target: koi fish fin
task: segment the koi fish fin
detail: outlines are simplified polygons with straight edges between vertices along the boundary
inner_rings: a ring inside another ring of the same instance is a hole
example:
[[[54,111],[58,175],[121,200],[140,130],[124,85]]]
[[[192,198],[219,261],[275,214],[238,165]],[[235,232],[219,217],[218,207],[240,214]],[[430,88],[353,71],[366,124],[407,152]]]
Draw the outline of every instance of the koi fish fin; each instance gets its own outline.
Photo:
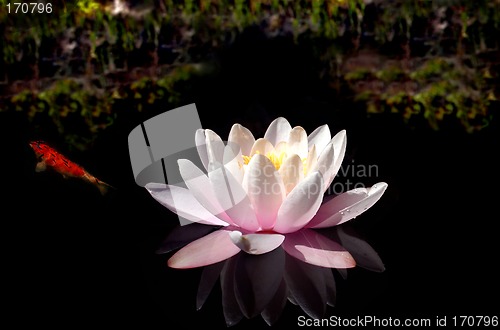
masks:
[[[45,171],[47,167],[45,162],[43,161],[41,161],[37,163],[35,169],[36,172],[40,172]]]

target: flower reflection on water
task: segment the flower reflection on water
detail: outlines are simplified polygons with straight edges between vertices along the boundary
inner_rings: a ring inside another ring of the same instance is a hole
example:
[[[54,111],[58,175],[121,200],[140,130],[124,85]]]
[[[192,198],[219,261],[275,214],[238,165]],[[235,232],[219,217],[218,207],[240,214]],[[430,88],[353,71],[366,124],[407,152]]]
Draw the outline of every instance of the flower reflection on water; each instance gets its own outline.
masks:
[[[196,304],[197,310],[201,309],[219,280],[222,291],[222,307],[227,326],[235,325],[243,319],[256,317],[260,314],[267,324],[272,325],[280,318],[287,301],[299,306],[309,317],[317,319],[324,317],[327,306],[334,306],[336,298],[336,285],[332,269],[309,264],[291,256],[280,247],[268,253],[257,255],[239,253],[226,260],[204,267],[199,284]],[[322,234],[346,249],[356,261],[358,266],[374,272],[381,272],[385,269],[382,261],[373,248],[356,234],[348,224],[341,226],[319,230]],[[168,253],[217,228],[196,224],[192,224],[185,226],[177,227],[171,232],[163,243],[157,253]],[[338,269],[344,279],[347,275],[345,269]]]

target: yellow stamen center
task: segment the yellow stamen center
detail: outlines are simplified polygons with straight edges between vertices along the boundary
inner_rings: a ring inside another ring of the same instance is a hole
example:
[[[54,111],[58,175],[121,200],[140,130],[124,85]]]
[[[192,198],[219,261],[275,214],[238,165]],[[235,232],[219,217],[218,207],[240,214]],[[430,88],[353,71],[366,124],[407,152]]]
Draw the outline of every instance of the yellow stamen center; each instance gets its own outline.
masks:
[[[274,152],[270,152],[265,155],[271,162],[277,170],[279,170],[281,166],[286,159],[287,157],[287,153],[283,151],[279,153]],[[248,165],[250,161],[253,156],[246,156],[242,155],[243,159],[245,165]],[[307,159],[302,159],[304,174],[305,174],[307,170],[306,166],[307,162]],[[254,154],[260,154],[258,151]]]

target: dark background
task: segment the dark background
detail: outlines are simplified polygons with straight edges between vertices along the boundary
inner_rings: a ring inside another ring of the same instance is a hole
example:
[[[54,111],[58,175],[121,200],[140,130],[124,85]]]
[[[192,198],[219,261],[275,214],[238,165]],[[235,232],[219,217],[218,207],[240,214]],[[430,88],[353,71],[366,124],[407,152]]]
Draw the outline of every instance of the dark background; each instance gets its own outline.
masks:
[[[350,270],[346,280],[335,274],[338,288],[337,307],[327,309],[327,315],[353,316],[366,315],[393,317],[434,317],[447,315],[498,315],[499,306],[497,222],[496,205],[498,201],[498,119],[479,132],[469,134],[454,126],[435,131],[423,125],[411,128],[400,117],[384,114],[369,116],[353,104],[339,102],[309,72],[308,51],[277,38],[272,41],[264,40],[237,43],[219,58],[221,71],[218,75],[192,81],[194,94],[187,97],[197,105],[203,127],[212,129],[225,139],[232,124],[238,122],[250,128],[256,137],[261,137],[269,123],[278,116],[285,116],[293,126],[301,125],[309,132],[326,122],[333,133],[346,128],[348,140],[345,166],[349,160],[359,164],[375,164],[379,167],[378,178],[362,178],[367,185],[383,180],[390,185],[384,196],[373,208],[353,221],[353,225],[379,254],[386,267],[386,272],[376,273],[358,268]],[[123,115],[97,139],[94,147],[84,152],[69,151],[55,136],[35,129],[21,113],[1,113],[0,122],[3,184],[2,189],[2,230],[4,262],[3,268],[6,312],[18,325],[43,326],[136,326],[142,328],[186,328],[201,327],[224,328],[220,289],[216,288],[201,311],[196,311],[195,302],[200,270],[176,270],[167,268],[166,261],[170,255],[156,255],[155,251],[165,236],[176,224],[177,218],[151,198],[145,189],[135,184],[129,160],[127,138],[130,130],[154,114]],[[46,139],[62,152],[93,174],[118,188],[103,198],[95,188],[76,180],[66,180],[54,172],[34,173],[36,159],[28,145],[31,139]],[[275,327],[296,326],[298,315],[305,315],[298,307],[288,303],[284,313]],[[266,328],[264,321],[259,317],[251,320],[244,320],[235,328]],[[170,109],[156,109],[157,113]]]

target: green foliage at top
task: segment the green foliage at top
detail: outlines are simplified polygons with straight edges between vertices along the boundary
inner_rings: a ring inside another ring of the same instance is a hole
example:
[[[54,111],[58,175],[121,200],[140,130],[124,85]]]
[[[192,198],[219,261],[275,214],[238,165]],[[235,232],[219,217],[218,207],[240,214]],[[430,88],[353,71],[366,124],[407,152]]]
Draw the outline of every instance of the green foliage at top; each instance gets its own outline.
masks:
[[[146,1],[140,6],[115,8],[112,1],[79,0],[74,2],[55,0],[51,14],[10,14],[5,10],[0,10],[0,30],[3,36],[0,41],[0,111],[24,111],[33,122],[44,116],[50,118],[62,134],[69,134],[64,127],[70,121],[82,130],[72,134],[88,139],[112,124],[119,112],[114,105],[119,100],[127,100],[127,104],[135,104],[137,111],[143,111],[160,99],[173,104],[187,91],[176,82],[190,80],[192,75],[206,74],[195,68],[213,53],[229,46],[241,32],[251,25],[258,26],[269,39],[282,36],[310,46],[320,65],[315,66],[319,79],[325,79],[339,97],[350,97],[339,90],[338,85],[348,86],[354,96],[351,102],[359,102],[365,106],[367,113],[400,113],[409,124],[416,118],[424,118],[434,130],[452,118],[470,133],[488,125],[498,98],[498,83],[500,19],[500,0],[481,1],[361,0],[172,0]],[[370,52],[370,59],[362,58],[363,52]]]
[[[368,112],[373,113],[401,113],[405,121],[410,122],[418,116],[423,116],[432,128],[438,129],[443,121],[453,118],[457,119],[468,132],[473,132],[481,129],[486,126],[491,118],[489,107],[496,101],[494,85],[490,84],[491,78],[487,70],[476,71],[466,66],[456,57],[437,57],[420,63],[413,63],[410,69],[401,68],[401,62],[395,62],[390,66],[370,71],[364,68],[346,74],[345,78],[356,93],[356,100],[367,103]],[[367,83],[367,75],[371,76]]]

